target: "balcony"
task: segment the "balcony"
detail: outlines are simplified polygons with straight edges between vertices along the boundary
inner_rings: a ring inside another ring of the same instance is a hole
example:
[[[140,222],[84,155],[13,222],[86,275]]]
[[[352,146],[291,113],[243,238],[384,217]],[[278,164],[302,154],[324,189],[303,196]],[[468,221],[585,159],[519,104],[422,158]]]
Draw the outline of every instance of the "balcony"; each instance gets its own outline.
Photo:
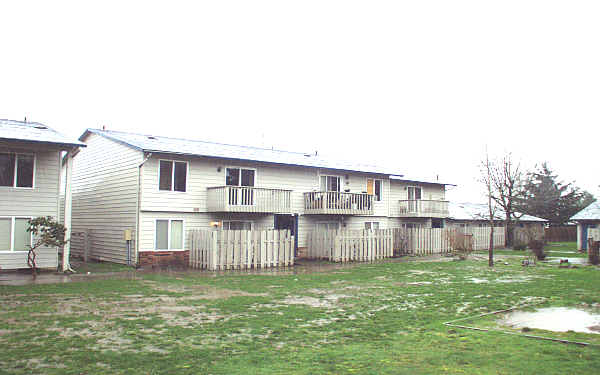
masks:
[[[308,192],[304,194],[304,202],[305,214],[328,214],[351,215],[373,215],[373,195],[352,193],[332,192]]]
[[[449,216],[448,205],[448,201],[434,200],[399,200],[399,211],[398,216],[403,217],[408,217],[445,218]]]
[[[253,213],[291,213],[291,190],[274,189],[250,187],[230,186],[223,186],[219,187],[211,187],[207,189],[208,196],[208,200],[207,204],[209,212],[230,212]]]

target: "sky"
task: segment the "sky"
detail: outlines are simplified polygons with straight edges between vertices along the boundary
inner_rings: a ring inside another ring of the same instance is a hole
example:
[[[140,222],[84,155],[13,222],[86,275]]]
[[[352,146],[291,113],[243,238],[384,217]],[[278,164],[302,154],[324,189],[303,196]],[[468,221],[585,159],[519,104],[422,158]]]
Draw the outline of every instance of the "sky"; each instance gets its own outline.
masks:
[[[56,1],[0,2],[0,118],[41,122],[75,139],[88,127],[108,129],[307,152],[319,151],[319,155],[392,167],[410,178],[431,179],[458,185],[449,189],[448,198],[455,201],[484,202],[484,188],[479,182],[479,165],[487,150],[492,158],[509,153],[528,170],[545,160],[565,181],[571,181],[600,198],[599,158],[600,106],[600,1],[459,1],[280,1]]]

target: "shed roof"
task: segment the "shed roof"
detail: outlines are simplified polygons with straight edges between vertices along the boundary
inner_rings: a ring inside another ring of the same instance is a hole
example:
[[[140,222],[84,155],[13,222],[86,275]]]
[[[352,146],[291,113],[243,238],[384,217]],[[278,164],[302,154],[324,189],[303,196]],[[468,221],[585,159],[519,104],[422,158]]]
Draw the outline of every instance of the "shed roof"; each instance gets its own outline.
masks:
[[[449,218],[456,220],[486,220],[489,216],[488,208],[487,204],[464,202],[461,203],[457,202],[449,202]],[[547,220],[529,215],[522,215],[519,220],[521,221],[542,222],[546,222]],[[498,209],[495,214],[495,220],[504,220],[504,210]]]
[[[25,141],[28,142],[35,142],[60,145],[85,147],[86,145],[79,141],[67,137],[43,124],[35,122],[28,122],[4,119],[0,119],[0,139]]]
[[[579,212],[569,219],[575,221],[580,220],[600,220],[600,201],[595,201]]]
[[[156,136],[110,130],[88,129],[79,139],[83,140],[89,133],[97,134],[130,147],[146,152],[209,157],[256,161],[260,162],[311,167],[389,175],[399,175],[398,171],[374,165],[328,159],[317,156],[313,153],[294,152],[263,148],[217,143],[204,141]]]

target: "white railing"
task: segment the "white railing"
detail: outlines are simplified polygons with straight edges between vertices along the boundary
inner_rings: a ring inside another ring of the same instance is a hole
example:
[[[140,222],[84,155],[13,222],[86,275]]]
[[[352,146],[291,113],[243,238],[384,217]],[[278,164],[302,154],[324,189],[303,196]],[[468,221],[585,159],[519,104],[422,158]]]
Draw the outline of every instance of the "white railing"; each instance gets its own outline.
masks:
[[[289,230],[220,230],[193,230],[188,232],[191,248],[189,258],[190,267],[199,269],[218,270],[282,267],[293,266],[294,262],[294,239]]]
[[[449,213],[448,208],[448,201],[436,200],[399,200],[399,216],[406,217],[448,217]]]
[[[373,195],[352,193],[334,192],[308,192],[304,194],[304,202],[305,214],[360,214],[373,215]]]
[[[207,189],[208,195],[208,201],[207,203],[209,212],[236,212],[259,213],[291,213],[291,190],[274,189],[251,187],[229,186],[222,186],[220,187],[211,187]]]

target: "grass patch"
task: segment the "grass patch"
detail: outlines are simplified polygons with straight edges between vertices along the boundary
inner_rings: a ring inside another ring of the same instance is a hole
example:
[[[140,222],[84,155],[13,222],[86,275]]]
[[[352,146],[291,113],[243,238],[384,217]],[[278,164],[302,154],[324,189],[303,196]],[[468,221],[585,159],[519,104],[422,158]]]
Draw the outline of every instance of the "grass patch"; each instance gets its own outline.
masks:
[[[539,264],[534,267],[521,267],[519,259],[505,258],[490,270],[485,260],[443,262],[375,263],[323,272],[281,275],[231,273],[208,278],[206,273],[160,274],[143,274],[136,280],[103,280],[55,285],[0,287],[0,346],[0,373],[91,374],[199,374],[399,374],[464,373],[468,374],[505,373],[596,373],[600,367],[600,350],[532,340],[508,335],[450,329],[442,324],[446,321],[533,302],[546,306],[578,306],[600,304],[600,269],[589,266],[560,270],[557,264]]]

